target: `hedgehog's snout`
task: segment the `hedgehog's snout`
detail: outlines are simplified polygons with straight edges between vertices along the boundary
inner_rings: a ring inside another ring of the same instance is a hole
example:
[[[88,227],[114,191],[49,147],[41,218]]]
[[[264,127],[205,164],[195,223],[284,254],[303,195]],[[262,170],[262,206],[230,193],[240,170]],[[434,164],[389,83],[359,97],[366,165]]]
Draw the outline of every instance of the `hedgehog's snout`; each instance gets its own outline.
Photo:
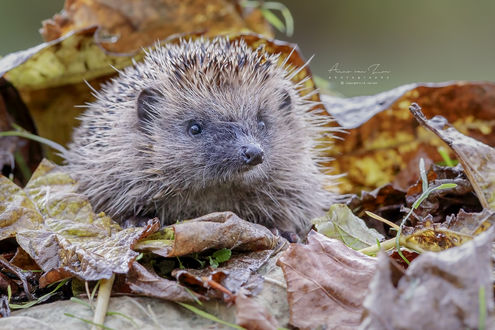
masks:
[[[240,148],[242,160],[243,160],[244,164],[252,166],[254,166],[262,163],[264,158],[264,152],[262,148],[258,144],[254,144],[252,143],[243,146]]]

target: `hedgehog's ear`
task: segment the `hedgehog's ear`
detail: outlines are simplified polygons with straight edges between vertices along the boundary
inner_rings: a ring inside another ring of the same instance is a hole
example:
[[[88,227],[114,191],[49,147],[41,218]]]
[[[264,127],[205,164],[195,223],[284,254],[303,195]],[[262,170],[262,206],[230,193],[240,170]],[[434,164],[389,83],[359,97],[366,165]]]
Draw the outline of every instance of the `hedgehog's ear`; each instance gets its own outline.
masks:
[[[287,90],[283,89],[279,91],[281,96],[280,99],[280,109],[285,111],[290,112],[290,111],[292,107],[292,99],[289,92]]]
[[[158,102],[157,91],[152,88],[144,88],[139,94],[136,101],[137,109],[137,115],[140,123],[144,123],[152,121],[153,117],[153,113],[157,111],[155,109]]]

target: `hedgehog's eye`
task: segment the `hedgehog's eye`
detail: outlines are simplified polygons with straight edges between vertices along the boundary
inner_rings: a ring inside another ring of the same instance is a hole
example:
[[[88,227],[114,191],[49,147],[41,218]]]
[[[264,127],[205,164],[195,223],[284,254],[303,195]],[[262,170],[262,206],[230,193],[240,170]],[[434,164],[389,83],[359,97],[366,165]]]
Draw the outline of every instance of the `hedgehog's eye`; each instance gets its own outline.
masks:
[[[258,124],[257,125],[259,130],[261,131],[265,130],[266,126],[265,122],[263,120],[259,119],[258,122]]]
[[[189,125],[188,129],[188,133],[192,136],[194,136],[199,135],[202,131],[202,127],[199,123],[195,122],[191,122]]]

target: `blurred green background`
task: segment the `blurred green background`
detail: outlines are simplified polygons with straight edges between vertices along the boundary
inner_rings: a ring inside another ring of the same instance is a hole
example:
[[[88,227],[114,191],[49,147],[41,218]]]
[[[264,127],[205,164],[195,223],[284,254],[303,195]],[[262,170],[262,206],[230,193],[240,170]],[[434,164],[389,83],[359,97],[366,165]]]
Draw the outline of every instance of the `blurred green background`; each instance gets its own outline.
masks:
[[[434,82],[452,80],[495,80],[495,21],[492,14],[495,14],[495,1],[490,0],[474,1],[457,0],[383,1],[360,1],[356,0],[338,1],[321,0],[317,1],[284,0],[295,19],[295,34],[290,38],[278,33],[278,38],[298,43],[306,58],[315,55],[311,65],[313,73],[333,84],[331,88],[347,96],[372,94],[410,82]],[[24,0],[0,0],[0,55],[31,47],[42,42],[38,32],[41,20],[51,17],[63,7],[64,0],[46,0],[42,1]],[[378,71],[390,71],[371,77],[367,74],[331,74],[327,71],[337,63],[342,71],[366,71],[370,65],[380,64]]]

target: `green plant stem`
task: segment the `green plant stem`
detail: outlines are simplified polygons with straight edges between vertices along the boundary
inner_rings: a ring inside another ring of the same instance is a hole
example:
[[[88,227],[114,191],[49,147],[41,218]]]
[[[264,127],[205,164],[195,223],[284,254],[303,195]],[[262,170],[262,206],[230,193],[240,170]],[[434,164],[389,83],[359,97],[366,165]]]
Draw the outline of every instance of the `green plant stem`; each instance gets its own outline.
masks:
[[[485,330],[486,328],[486,320],[487,314],[486,305],[485,290],[484,286],[480,286],[479,288],[479,292],[478,296],[479,300],[479,318],[478,329],[481,330]]]
[[[112,274],[111,279],[102,279],[100,283],[101,283],[98,291],[98,294],[93,322],[95,324],[104,324],[105,316],[106,316],[113,283],[115,279],[115,274]],[[96,330],[98,326],[94,325],[91,330]]]
[[[33,140],[37,142],[42,143],[62,153],[62,154],[66,152],[67,150],[61,145],[55,142],[50,140],[33,134],[26,131],[3,131],[5,132],[0,132],[0,137],[15,136]]]

